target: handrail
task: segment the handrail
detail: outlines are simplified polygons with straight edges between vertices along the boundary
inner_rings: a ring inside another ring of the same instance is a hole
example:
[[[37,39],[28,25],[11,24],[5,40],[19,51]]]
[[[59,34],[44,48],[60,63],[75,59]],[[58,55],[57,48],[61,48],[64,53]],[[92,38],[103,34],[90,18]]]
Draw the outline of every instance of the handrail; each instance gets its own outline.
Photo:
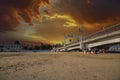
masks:
[[[120,29],[120,24],[117,24],[110,27],[104,28],[102,29],[104,30],[101,30],[95,33],[89,35],[85,37],[83,37],[83,41],[86,40],[98,37],[99,36],[101,36],[112,33],[112,32],[119,31]],[[79,42],[78,40],[76,41],[69,43],[72,44]],[[69,45],[68,43],[67,45]]]
[[[120,24],[118,24],[107,28],[105,28],[102,30],[87,36],[82,39],[85,40],[98,37],[99,36],[105,35],[113,32],[118,31],[120,30]]]

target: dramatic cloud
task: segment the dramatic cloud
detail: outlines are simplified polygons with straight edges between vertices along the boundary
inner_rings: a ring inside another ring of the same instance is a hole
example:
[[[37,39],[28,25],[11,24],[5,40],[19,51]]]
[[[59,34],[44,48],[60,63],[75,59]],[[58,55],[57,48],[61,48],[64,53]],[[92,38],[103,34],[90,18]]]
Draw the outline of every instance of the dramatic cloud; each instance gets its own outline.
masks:
[[[74,34],[79,35],[79,31],[78,30],[81,25],[85,26],[84,27],[84,34],[85,36],[89,34],[97,31],[103,29],[103,27],[107,27],[115,24],[120,23],[120,0],[0,0],[0,39],[7,39],[20,40],[40,41],[47,43],[58,43],[63,41],[63,34]],[[5,38],[4,37],[4,36],[8,36]],[[6,30],[6,33],[2,33],[5,32]],[[50,10],[47,9],[49,8]],[[42,22],[41,20],[42,18]]]
[[[22,18],[27,22],[30,24],[32,24],[32,20],[35,19],[37,19],[39,21],[41,20],[40,9],[40,8],[45,6],[50,3],[50,0],[0,0],[0,30],[1,32],[10,30],[14,30],[15,26],[16,28],[19,22],[20,18]],[[47,12],[46,9],[45,12]]]
[[[58,16],[60,17],[50,20],[49,19],[51,18],[46,17],[43,19],[43,23],[39,25],[37,25],[39,26],[35,28],[35,32],[31,35],[39,37],[42,36],[43,37],[48,41],[46,42],[53,43],[59,43],[63,41],[63,36],[64,34],[68,35],[69,34],[73,34],[78,35],[79,33],[79,31],[77,27],[73,27],[73,26],[68,27],[65,25],[63,25],[67,23],[65,22],[69,22],[71,19],[67,16]]]
[[[69,15],[79,23],[77,24],[104,24],[106,26],[105,24],[108,23],[106,24],[110,23],[109,24],[111,23],[112,24],[120,22],[120,0],[56,0],[54,7],[55,11],[60,14],[60,13],[63,14],[67,14]]]

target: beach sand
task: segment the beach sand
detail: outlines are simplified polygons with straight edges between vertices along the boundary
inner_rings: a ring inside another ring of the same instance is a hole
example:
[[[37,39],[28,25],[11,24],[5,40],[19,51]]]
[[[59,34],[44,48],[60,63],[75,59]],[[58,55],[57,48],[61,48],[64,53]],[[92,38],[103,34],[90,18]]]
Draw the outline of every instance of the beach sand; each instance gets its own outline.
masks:
[[[68,52],[70,53],[65,52],[61,53],[61,52],[56,53],[50,52],[45,52],[41,53],[35,52],[37,53],[29,52],[21,52],[19,53],[0,53],[0,80],[120,80],[120,54],[97,54],[99,55],[93,54],[91,55],[85,54],[78,52]]]

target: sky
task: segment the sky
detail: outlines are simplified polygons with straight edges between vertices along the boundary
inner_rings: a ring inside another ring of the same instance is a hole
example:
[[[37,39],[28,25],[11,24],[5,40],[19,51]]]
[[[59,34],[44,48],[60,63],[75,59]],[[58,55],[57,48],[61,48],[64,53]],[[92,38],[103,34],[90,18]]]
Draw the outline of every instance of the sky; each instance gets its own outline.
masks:
[[[83,35],[86,36],[102,29],[118,23],[120,23],[120,0],[0,0],[0,40],[14,40],[25,41],[40,42],[52,44],[61,43],[63,42],[63,35],[66,34],[66,35],[73,34],[79,36],[79,29],[82,25],[84,29],[84,31]]]

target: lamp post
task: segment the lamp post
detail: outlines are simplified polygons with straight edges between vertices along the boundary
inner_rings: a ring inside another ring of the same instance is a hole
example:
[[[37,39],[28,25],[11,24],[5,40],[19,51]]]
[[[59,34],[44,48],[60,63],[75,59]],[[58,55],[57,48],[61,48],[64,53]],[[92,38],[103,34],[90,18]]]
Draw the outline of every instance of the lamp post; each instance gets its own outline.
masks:
[[[80,26],[79,30],[80,38],[79,37],[80,44],[80,48],[83,52],[84,51],[84,47],[83,40],[83,26]]]
[[[66,35],[64,33],[64,51],[66,51]]]

